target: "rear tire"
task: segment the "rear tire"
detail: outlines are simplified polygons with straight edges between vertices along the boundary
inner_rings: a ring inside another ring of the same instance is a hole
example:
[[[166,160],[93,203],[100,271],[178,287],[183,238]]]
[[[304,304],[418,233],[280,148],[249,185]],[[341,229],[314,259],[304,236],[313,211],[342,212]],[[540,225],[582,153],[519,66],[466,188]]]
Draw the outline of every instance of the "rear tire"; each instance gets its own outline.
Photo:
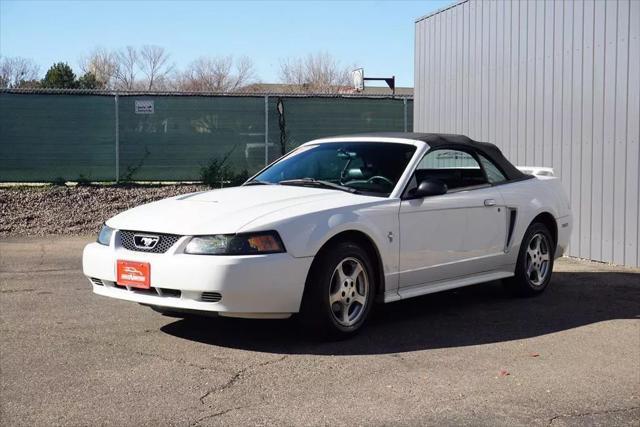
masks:
[[[356,334],[366,322],[373,307],[376,287],[376,276],[370,254],[354,242],[344,241],[335,244],[321,251],[313,265],[308,276],[302,303],[300,320],[305,331],[310,332],[317,338],[328,340],[338,340],[347,338]]]
[[[554,259],[555,243],[548,229],[543,223],[536,222],[531,224],[525,233],[519,252],[514,276],[504,281],[508,288],[517,295],[526,297],[539,295],[548,287],[552,274]]]

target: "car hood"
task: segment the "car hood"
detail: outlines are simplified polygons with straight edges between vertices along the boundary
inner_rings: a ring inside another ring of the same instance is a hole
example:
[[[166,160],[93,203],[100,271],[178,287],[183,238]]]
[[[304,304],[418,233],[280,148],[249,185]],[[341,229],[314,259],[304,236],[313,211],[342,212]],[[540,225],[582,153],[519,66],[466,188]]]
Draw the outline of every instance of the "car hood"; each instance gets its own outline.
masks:
[[[371,201],[371,197],[360,196],[341,191],[315,188],[275,185],[257,185],[253,186],[237,187],[182,195],[146,204],[123,212],[108,220],[106,225],[118,229],[187,235],[210,234],[229,234],[238,232],[243,226],[263,216],[300,205],[309,204],[309,213],[317,210],[319,206],[330,207],[356,203],[363,199]]]

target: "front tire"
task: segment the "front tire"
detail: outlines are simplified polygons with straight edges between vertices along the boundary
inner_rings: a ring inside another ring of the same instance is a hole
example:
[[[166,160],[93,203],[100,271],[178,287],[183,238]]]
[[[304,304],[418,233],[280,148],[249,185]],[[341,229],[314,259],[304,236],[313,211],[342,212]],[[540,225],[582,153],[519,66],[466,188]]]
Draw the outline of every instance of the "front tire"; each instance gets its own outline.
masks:
[[[506,284],[510,290],[520,296],[533,296],[541,294],[548,286],[551,278],[554,261],[554,257],[555,243],[548,229],[543,223],[537,222],[531,224],[525,233],[519,252],[515,273],[514,277],[506,280]]]
[[[374,301],[376,286],[376,278],[370,254],[354,242],[344,241],[335,244],[321,251],[309,274],[301,307],[301,320],[304,328],[311,331],[316,338],[336,340],[347,338],[355,334],[362,328],[370,314]]]

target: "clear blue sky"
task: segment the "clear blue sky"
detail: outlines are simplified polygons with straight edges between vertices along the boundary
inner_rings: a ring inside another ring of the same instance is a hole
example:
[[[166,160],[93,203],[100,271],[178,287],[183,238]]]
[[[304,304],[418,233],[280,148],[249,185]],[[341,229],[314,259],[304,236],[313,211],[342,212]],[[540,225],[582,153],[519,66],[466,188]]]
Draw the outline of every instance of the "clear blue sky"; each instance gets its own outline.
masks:
[[[398,86],[413,86],[413,62],[414,22],[416,18],[451,4],[453,0],[415,1],[149,1],[22,1],[0,0],[0,55],[30,57],[41,66],[42,74],[53,62],[66,61],[78,72],[78,59],[95,47],[117,48],[129,45],[157,44],[164,47],[172,54],[172,60],[179,69],[201,55],[246,55],[253,59],[259,78],[264,82],[277,82],[280,59],[301,56],[310,52],[327,51],[345,64],[364,67],[366,75],[396,75]]]

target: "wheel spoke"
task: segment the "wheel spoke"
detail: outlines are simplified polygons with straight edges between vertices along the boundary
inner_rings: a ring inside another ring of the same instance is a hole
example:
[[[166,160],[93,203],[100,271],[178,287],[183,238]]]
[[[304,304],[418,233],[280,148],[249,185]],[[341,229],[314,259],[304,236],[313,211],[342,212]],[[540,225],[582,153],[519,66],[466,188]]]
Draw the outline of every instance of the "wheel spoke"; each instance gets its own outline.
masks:
[[[354,297],[353,296],[353,301],[358,303],[363,306],[364,306],[366,300],[364,296],[359,294],[357,291]]]
[[[363,271],[363,270],[360,264],[356,264],[352,272],[349,276],[354,282],[355,283],[357,283],[357,280],[359,276]]]
[[[542,274],[542,268],[541,264],[534,265],[533,272],[534,274],[535,272],[535,280],[531,279],[534,285],[540,285],[542,282],[544,277]]]
[[[539,253],[540,247],[540,236],[536,235],[532,240],[533,248],[536,252],[537,253]]]
[[[530,278],[532,273],[534,269],[534,267],[533,260],[531,259],[528,264],[526,271],[526,274],[528,278]]]
[[[342,321],[346,323],[350,322],[349,321],[349,309],[350,305],[346,304],[343,304],[342,307]]]
[[[544,253],[540,255],[541,262],[542,261],[549,261],[550,258],[549,253]]]
[[[346,279],[348,277],[347,276],[344,272],[343,267],[344,269],[344,261],[341,263],[340,263],[336,270],[336,271],[338,274],[338,279],[340,283],[338,284],[342,285]]]
[[[538,270],[539,272],[539,278],[543,281],[546,276],[548,271],[548,262],[546,261],[544,261],[540,266]]]
[[[534,269],[531,274],[530,278],[529,279],[533,284],[537,284],[539,279],[538,272],[537,274],[537,270]]]
[[[338,291],[332,294],[330,294],[330,305],[332,305],[337,302],[340,302],[341,300],[341,292],[340,287],[338,287]]]

